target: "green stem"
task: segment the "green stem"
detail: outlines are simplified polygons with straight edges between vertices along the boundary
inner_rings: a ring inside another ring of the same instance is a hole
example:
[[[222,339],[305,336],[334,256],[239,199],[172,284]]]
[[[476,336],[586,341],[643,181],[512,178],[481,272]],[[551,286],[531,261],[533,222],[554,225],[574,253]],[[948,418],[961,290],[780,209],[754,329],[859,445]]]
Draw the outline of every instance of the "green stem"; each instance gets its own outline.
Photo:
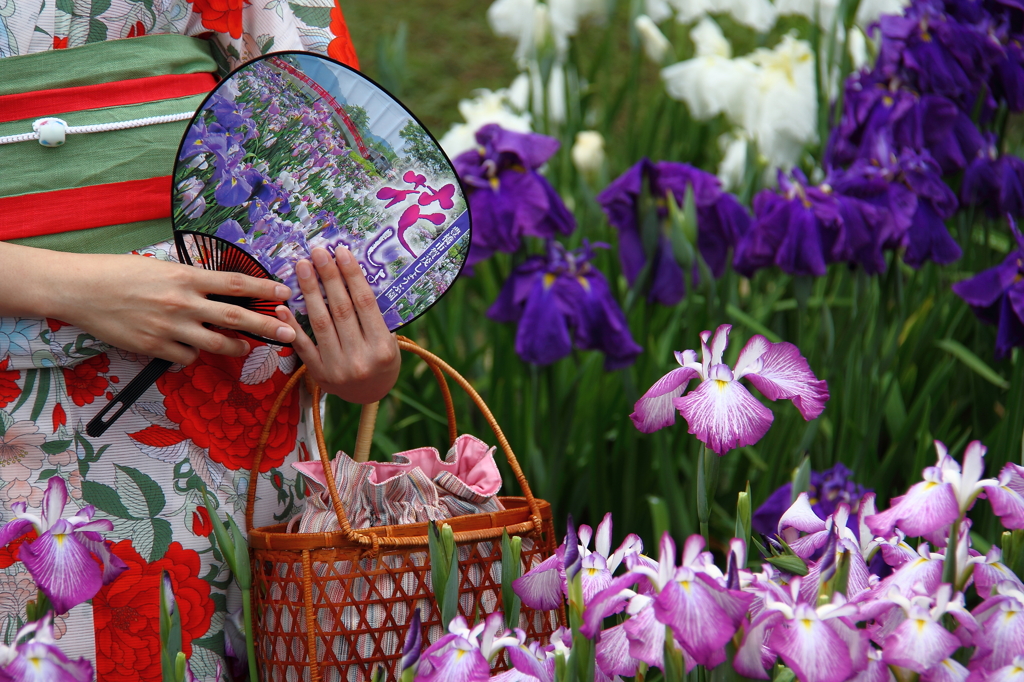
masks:
[[[706,546],[710,547],[709,525],[712,506],[717,487],[719,464],[717,455],[704,445],[700,451],[697,469],[697,513],[701,533],[705,540]]]
[[[250,590],[242,588],[242,595],[243,616],[245,628],[246,651],[248,662],[250,682],[258,682],[258,674],[254,642],[254,635],[253,622],[251,610],[251,599]],[[310,657],[315,656],[316,652],[310,652]]]
[[[958,518],[952,525],[944,559],[942,582],[956,585],[956,563],[957,559],[956,554],[961,520]]]

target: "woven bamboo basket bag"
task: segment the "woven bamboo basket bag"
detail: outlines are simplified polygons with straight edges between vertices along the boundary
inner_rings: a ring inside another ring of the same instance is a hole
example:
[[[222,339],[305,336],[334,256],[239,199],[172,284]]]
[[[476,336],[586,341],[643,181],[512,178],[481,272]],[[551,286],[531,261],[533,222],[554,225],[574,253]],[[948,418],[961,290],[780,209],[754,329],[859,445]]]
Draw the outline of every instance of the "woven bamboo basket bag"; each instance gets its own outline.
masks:
[[[246,518],[253,573],[252,602],[257,659],[262,680],[273,682],[365,682],[377,666],[384,667],[387,679],[396,680],[402,645],[414,609],[420,609],[425,640],[432,643],[443,634],[439,610],[433,598],[426,523],[352,529],[341,503],[323,436],[319,387],[306,379],[313,398],[313,417],[318,449],[340,530],[322,533],[288,533],[286,523],[252,529],[256,482],[266,440],[281,404],[305,373],[302,367],[289,379],[271,410],[254,458],[248,493]],[[505,511],[458,516],[444,522],[452,527],[459,550],[460,592],[459,612],[469,620],[501,609],[501,533],[523,537],[521,560],[524,573],[554,553],[556,544],[549,503],[534,497],[512,449],[486,404],[465,378],[438,357],[400,335],[398,347],[423,359],[438,381],[445,404],[451,443],[458,436],[453,405],[445,374],[467,392],[492,429],[522,491],[524,497],[499,497]],[[530,639],[546,640],[565,618],[561,612],[534,612],[523,606],[520,625]],[[354,458],[368,454],[376,408],[363,410]]]

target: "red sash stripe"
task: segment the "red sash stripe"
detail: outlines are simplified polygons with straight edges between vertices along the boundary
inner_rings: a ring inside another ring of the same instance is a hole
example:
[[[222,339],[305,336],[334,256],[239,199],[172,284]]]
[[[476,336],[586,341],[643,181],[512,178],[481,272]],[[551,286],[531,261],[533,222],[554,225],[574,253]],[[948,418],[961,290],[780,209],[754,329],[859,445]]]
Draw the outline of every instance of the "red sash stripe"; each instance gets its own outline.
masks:
[[[121,224],[166,218],[170,217],[172,176],[166,176],[0,198],[0,241]]]
[[[55,89],[0,96],[0,123],[23,119],[57,115],[64,113],[101,108],[130,105],[209,93],[218,82],[213,73],[200,73],[179,75],[173,74],[117,81],[77,87]]]

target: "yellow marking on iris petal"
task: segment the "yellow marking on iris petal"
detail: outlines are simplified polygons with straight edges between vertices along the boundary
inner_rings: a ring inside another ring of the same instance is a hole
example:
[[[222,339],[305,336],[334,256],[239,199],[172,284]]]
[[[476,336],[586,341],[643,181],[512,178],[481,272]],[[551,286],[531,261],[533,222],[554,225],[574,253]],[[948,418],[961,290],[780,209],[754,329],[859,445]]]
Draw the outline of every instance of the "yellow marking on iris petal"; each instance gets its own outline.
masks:
[[[717,387],[720,393],[725,390],[729,382],[721,380],[714,380]]]
[[[594,568],[589,568],[585,570],[587,570],[589,576],[593,576],[597,574],[598,573],[598,569]]]
[[[589,283],[583,276],[578,276],[577,279],[582,288],[589,293],[590,289]]]
[[[813,621],[810,619],[801,619],[800,622],[807,630],[811,630],[813,626]]]
[[[52,536],[56,539],[58,545],[62,545],[66,538],[66,534],[56,534]]]
[[[925,490],[929,490],[939,484],[933,481],[928,481],[926,482],[925,483]]]
[[[915,621],[919,634],[923,633],[924,628],[926,627],[927,623],[924,619],[919,619]]]
[[[490,185],[493,190],[497,190],[499,187],[499,181],[497,177],[493,177],[489,179],[489,181]]]
[[[464,656],[467,652],[463,650],[457,648],[456,653],[456,659],[459,659]]]
[[[545,273],[543,280],[543,285],[546,289],[552,286],[556,279],[556,275],[552,273]]]
[[[883,97],[883,102],[886,107],[891,107],[894,103],[894,99],[890,96],[887,95]]]

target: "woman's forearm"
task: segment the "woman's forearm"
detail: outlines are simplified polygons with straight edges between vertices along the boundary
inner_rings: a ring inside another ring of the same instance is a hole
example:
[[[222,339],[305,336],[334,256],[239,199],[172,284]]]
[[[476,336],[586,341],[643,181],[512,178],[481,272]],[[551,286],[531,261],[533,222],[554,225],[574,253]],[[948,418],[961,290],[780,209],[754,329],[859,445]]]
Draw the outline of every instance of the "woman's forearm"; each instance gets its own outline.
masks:
[[[22,246],[0,241],[0,316],[29,317],[51,317],[60,319],[61,311],[59,291],[64,280],[76,270],[74,259],[77,255]]]

